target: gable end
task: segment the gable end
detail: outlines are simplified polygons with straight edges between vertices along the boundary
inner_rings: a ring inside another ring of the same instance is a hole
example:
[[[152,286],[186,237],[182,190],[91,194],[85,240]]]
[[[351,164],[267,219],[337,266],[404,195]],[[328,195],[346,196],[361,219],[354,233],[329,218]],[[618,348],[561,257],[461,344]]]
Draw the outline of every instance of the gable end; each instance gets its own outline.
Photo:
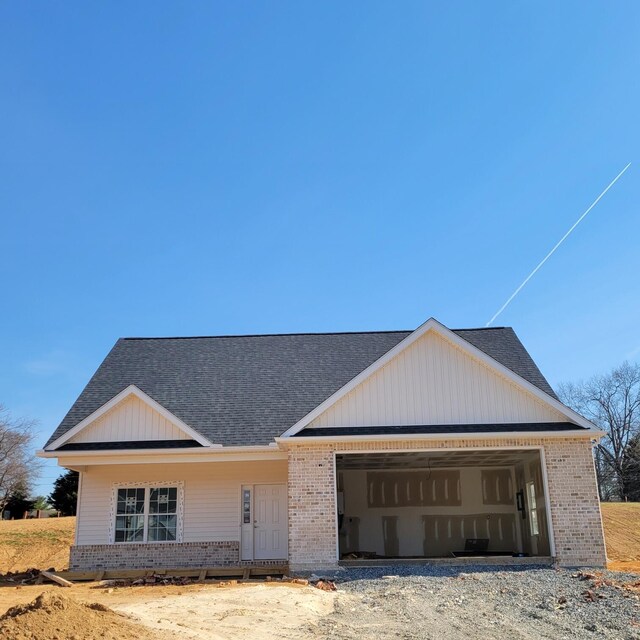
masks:
[[[137,444],[141,442],[158,443],[195,443],[195,446],[212,446],[209,442],[191,428],[169,412],[137,387],[131,385],[48,446],[46,450],[55,450],[64,448],[81,449],[114,443],[120,448],[128,448],[126,443]]]

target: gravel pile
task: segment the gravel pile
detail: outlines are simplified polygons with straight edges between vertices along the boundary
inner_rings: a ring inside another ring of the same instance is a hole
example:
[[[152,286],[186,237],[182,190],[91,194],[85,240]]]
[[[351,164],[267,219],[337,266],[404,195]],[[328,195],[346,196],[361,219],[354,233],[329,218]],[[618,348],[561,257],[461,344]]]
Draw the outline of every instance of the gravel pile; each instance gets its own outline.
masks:
[[[640,587],[639,576],[605,572],[586,578],[575,571],[531,567],[502,569],[469,566],[455,568],[443,566],[435,567],[398,566],[366,569],[349,568],[330,577],[336,581],[340,595],[334,612],[308,631],[310,636],[349,639],[457,639],[461,638],[505,640],[551,638],[555,640],[582,638],[640,639],[640,589],[619,585],[636,583]],[[603,580],[614,581],[617,586],[602,584]]]

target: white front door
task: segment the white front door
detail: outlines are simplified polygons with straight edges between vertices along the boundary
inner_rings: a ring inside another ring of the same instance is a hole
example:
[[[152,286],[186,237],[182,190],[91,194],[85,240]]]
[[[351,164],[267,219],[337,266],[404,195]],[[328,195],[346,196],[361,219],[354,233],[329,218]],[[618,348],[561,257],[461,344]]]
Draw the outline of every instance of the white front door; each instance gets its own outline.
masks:
[[[282,484],[270,484],[266,485],[254,485],[253,496],[254,508],[253,555],[255,560],[278,559],[287,559],[288,555],[287,496],[287,486]]]

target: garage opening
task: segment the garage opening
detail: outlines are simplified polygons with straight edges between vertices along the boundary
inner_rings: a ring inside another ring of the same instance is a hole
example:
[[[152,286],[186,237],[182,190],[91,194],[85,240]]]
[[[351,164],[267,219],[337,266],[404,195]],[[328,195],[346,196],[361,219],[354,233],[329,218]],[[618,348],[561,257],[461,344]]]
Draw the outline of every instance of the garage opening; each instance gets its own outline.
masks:
[[[551,554],[544,481],[539,450],[493,450],[483,449],[449,452],[428,451],[395,453],[387,452],[336,455],[336,464],[339,552],[341,560],[511,556],[520,557],[547,556]]]

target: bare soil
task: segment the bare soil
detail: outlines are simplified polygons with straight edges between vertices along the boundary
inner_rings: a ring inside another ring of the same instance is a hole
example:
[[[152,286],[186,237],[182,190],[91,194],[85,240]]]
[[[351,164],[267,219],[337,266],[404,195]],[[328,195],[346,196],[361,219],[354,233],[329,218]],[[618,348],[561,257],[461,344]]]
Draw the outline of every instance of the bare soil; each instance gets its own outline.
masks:
[[[601,507],[608,557],[610,561],[608,568],[612,570],[640,573],[640,503],[602,503]]]
[[[84,604],[58,593],[44,592],[28,605],[18,605],[11,608],[0,618],[0,638],[7,640],[149,640],[155,638],[163,638],[163,634],[155,633],[129,621],[121,614],[116,613],[102,604]]]
[[[531,639],[536,638],[640,638],[640,580],[614,573],[585,582],[564,571],[543,570],[495,571],[485,568],[469,574],[424,568],[424,576],[412,568],[413,574],[402,575],[405,569],[389,567],[383,571],[399,576],[390,578],[351,570],[339,578],[338,592],[325,592],[305,585],[275,583],[241,584],[220,586],[215,583],[165,586],[107,587],[92,583],[80,583],[67,589],[52,585],[21,586],[20,577],[1,574],[31,569],[66,568],[76,518],[0,522],[0,613],[0,637],[9,640],[138,640],[165,639],[258,640],[267,637],[298,640],[328,638],[355,639],[439,638]],[[611,570],[640,573],[640,504],[605,504],[601,505]],[[607,585],[607,580],[617,581],[618,586]]]
[[[68,566],[69,554],[69,548],[73,542],[76,521],[75,517],[6,521],[0,519],[0,573],[25,571],[32,568],[43,570],[50,568],[61,570]]]
[[[289,583],[261,583],[218,586],[214,583],[173,586],[110,587],[84,583],[67,589],[55,586],[0,586],[0,612],[9,604],[28,603],[44,591],[42,604],[15,609],[0,621],[0,638],[11,640],[141,639],[256,640],[272,637],[284,640],[322,640],[335,637],[341,640],[466,640],[471,637],[483,640],[531,640],[546,639],[640,640],[639,580],[618,574],[583,575],[550,569],[491,570],[485,567],[466,573],[453,568],[403,567],[370,570],[352,569],[341,573],[336,593]]]
[[[310,635],[300,634],[303,628],[317,628],[322,618],[333,613],[337,593],[291,583],[257,583],[219,586],[213,582],[204,584],[107,588],[95,583],[80,583],[71,588],[52,586],[11,586],[5,581],[0,587],[0,613],[17,603],[21,611],[42,593],[46,603],[61,596],[65,606],[40,606],[35,613],[17,616],[12,613],[5,629],[4,619],[0,619],[0,638],[10,640],[36,639],[41,640],[95,640],[99,639],[146,640],[184,639],[189,638],[215,640],[261,640],[267,637],[301,640]],[[53,631],[40,634],[45,627]]]

